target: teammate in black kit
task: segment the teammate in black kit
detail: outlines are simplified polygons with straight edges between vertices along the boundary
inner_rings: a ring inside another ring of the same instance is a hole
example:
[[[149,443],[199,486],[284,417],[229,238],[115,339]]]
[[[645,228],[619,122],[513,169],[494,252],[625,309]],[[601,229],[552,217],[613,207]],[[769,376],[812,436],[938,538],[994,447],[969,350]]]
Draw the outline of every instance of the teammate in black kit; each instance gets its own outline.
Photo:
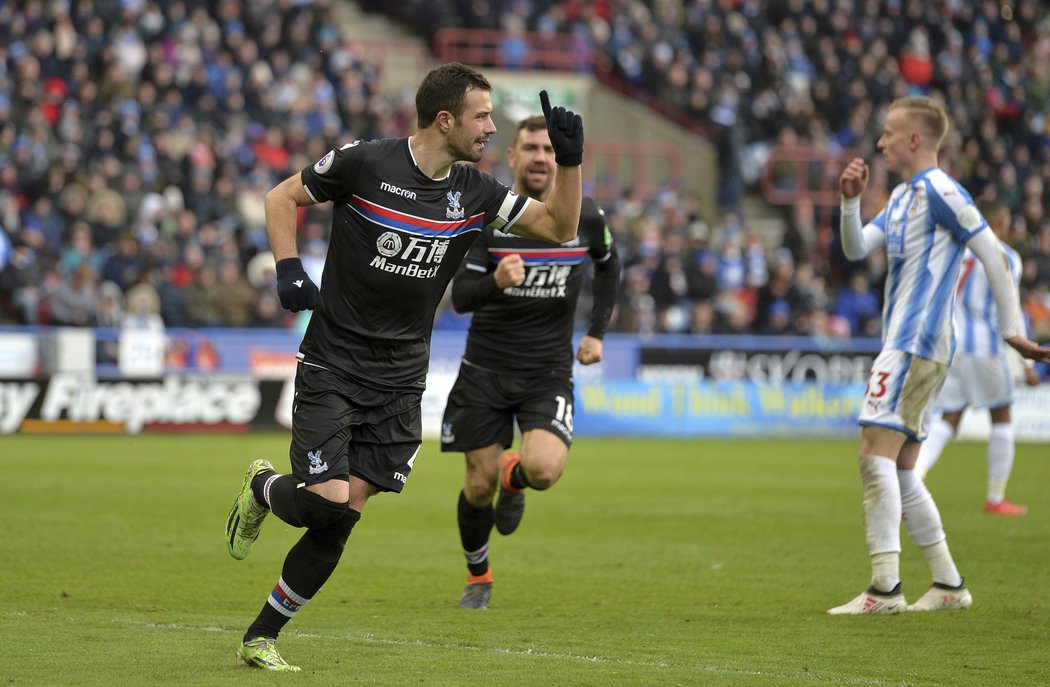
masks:
[[[459,531],[468,569],[468,579],[459,608],[488,609],[493,581],[488,555],[492,525],[504,536],[516,530],[524,511],[524,488],[543,490],[553,485],[562,474],[573,431],[573,321],[587,256],[594,265],[594,305],[587,335],[582,337],[576,359],[585,365],[602,361],[602,339],[613,310],[619,278],[619,261],[601,211],[591,198],[584,198],[577,237],[559,245],[508,235],[488,226],[472,247],[452,286],[453,305],[458,312],[474,311],[465,353],[456,382],[450,393],[442,425],[442,451],[466,453],[466,481],[458,502]],[[542,116],[520,121],[513,145],[507,152],[517,193],[545,202],[563,181],[562,171],[555,168],[555,151]],[[500,452],[512,446],[515,417],[522,433],[521,452]],[[517,350],[518,343],[528,341],[530,347]],[[511,357],[505,352],[513,347],[517,353]],[[492,506],[498,483],[500,495]]]
[[[330,577],[368,498],[380,491],[401,492],[421,443],[420,403],[429,362],[429,342],[436,306],[471,243],[488,227],[563,244],[575,237],[581,204],[582,120],[562,107],[551,108],[544,91],[540,95],[561,172],[557,191],[542,202],[519,196],[489,176],[459,161],[477,162],[495,130],[488,80],[472,68],[452,62],[430,71],[416,93],[418,130],[409,138],[350,143],[276,186],[266,197],[267,230],[277,262],[278,290],[283,306],[293,311],[316,308],[299,350],[290,455],[293,473],[280,476],[266,460],[256,460],[249,468],[227,523],[228,550],[236,559],[247,557],[268,511],[306,532],[288,553],[278,581],[236,653],[245,664],[273,670],[300,670],[282,660],[274,645],[280,630]],[[296,249],[296,207],[327,201],[335,203],[330,244],[321,294],[302,268]],[[518,341],[505,355],[520,355],[528,345]]]

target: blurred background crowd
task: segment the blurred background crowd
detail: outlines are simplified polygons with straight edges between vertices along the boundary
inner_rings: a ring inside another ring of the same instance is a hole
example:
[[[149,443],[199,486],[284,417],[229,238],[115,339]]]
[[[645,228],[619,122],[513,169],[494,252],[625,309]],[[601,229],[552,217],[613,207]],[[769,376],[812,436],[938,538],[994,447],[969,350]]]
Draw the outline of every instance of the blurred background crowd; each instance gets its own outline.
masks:
[[[742,199],[754,191],[765,162],[776,147],[813,146],[833,152],[853,151],[872,161],[885,104],[902,94],[925,93],[944,99],[953,126],[940,161],[978,199],[994,198],[1009,206],[1013,219],[1007,241],[1023,256],[1022,298],[1035,338],[1050,339],[1050,13],[1038,0],[963,2],[959,0],[692,0],[504,1],[408,0],[398,3],[364,2],[364,8],[385,12],[427,38],[442,26],[575,35],[585,48],[579,66],[712,141],[719,157],[718,221],[708,221],[696,194],[678,183],[646,195],[629,188],[601,200],[624,261],[623,287],[611,330],[633,332],[801,334],[819,336],[878,336],[885,260],[880,253],[859,264],[846,262],[837,245],[835,219],[802,198],[783,213],[785,230],[772,241],[752,228]],[[408,135],[415,125],[413,94],[386,95],[382,61],[345,36],[332,1],[32,0],[2,4],[0,19],[0,323],[117,326],[132,318],[167,327],[289,327],[297,324],[277,301],[263,213],[264,194],[274,184],[351,139]],[[319,283],[330,229],[330,205],[301,210],[300,252],[307,269]],[[880,207],[891,185],[868,194],[865,218]],[[498,150],[486,167],[509,183]],[[436,326],[461,327],[464,320],[444,311]]]

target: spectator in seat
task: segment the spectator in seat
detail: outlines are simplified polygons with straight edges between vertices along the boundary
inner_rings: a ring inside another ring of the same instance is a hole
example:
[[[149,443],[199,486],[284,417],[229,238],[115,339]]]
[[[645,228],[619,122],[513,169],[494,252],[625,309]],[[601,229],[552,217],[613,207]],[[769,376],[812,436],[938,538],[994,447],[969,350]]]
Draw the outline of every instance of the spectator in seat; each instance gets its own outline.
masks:
[[[881,311],[877,294],[871,287],[867,274],[860,270],[855,270],[850,277],[847,287],[840,291],[836,300],[834,312],[846,320],[850,327],[850,331],[853,336],[871,336],[879,334]]]

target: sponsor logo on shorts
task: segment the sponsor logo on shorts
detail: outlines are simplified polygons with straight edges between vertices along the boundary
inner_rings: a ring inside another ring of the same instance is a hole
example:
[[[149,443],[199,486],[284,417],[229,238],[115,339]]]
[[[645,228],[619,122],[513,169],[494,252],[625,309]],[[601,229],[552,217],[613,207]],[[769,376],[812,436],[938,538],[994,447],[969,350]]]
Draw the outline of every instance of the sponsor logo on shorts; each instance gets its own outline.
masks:
[[[403,484],[407,482],[407,476],[400,472],[395,471],[393,474],[393,478]]]
[[[442,426],[441,442],[444,444],[449,444],[455,442],[455,436],[453,432],[453,428],[451,423],[443,423]]]

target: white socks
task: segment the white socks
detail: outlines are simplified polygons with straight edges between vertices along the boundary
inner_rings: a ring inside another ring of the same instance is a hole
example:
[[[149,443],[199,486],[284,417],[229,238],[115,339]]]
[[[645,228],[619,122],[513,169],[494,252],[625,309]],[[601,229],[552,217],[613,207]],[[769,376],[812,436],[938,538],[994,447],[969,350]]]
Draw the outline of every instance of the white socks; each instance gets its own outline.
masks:
[[[997,423],[992,425],[987,454],[988,470],[988,479],[987,500],[995,505],[1004,501],[1007,484],[1011,475],[1015,452],[1013,426],[1009,423]],[[930,469],[934,466],[948,442],[953,438],[954,431],[951,425],[942,419],[938,419],[933,425],[928,436],[922,443],[914,471],[920,480],[924,480]]]
[[[902,517],[909,535],[916,545],[920,547],[931,571],[933,581],[955,587],[961,584],[962,580],[949,551],[939,512],[933,499],[923,482],[912,470],[897,470],[897,478],[899,483],[902,508]]]
[[[886,457],[876,456],[860,456],[859,463],[863,486],[863,506],[865,533],[869,554],[872,558],[872,575],[871,586],[880,591],[890,591],[900,582],[899,571],[901,504],[900,486],[896,474],[895,462]]]
[[[862,456],[859,461],[864,493],[863,507],[866,538],[872,566],[871,586],[877,590],[887,592],[893,590],[900,581],[899,562],[901,548],[900,537],[900,524],[903,520],[910,537],[921,548],[935,582],[955,587],[963,583],[949,551],[939,512],[933,499],[920,478],[911,470],[897,471],[895,461],[879,456]]]
[[[900,486],[902,507],[902,517],[909,535],[915,544],[921,548],[935,544],[946,539],[939,513],[930,493],[921,479],[911,470],[897,470],[897,477]]]
[[[932,426],[928,436],[922,443],[914,471],[920,479],[925,479],[926,475],[938,460],[943,450],[954,434],[954,430],[951,424],[942,419],[938,419]]]
[[[1009,423],[998,423],[992,425],[987,454],[988,466],[988,483],[987,500],[995,505],[1004,500],[1007,483],[1011,474],[1015,453],[1013,425]]]

